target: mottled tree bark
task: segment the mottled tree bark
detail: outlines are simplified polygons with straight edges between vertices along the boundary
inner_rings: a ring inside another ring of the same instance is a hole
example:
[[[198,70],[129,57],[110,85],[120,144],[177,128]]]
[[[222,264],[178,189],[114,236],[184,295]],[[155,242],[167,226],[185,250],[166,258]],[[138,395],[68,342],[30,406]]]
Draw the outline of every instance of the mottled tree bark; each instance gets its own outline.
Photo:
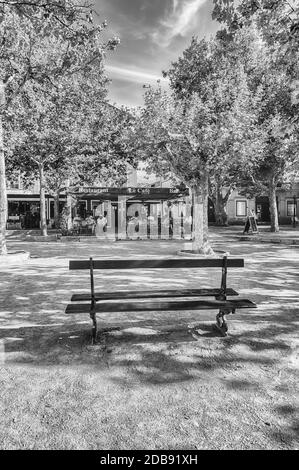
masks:
[[[69,232],[73,229],[72,212],[72,197],[67,190],[66,204],[67,216],[67,224],[66,222],[67,227],[67,231]]]
[[[192,239],[192,252],[200,254],[212,254],[214,253],[209,243],[208,230],[208,174],[204,171],[198,185],[192,187],[193,222]]]
[[[55,194],[54,195],[54,224],[56,229],[59,229],[60,227],[60,212],[59,208],[60,196],[60,190],[57,190]]]
[[[6,234],[7,212],[7,199],[6,184],[5,165],[4,142],[3,131],[2,112],[0,108],[0,255],[7,254],[6,239]],[[0,81],[0,107],[3,107],[5,103],[5,90],[4,85],[2,81]]]
[[[40,197],[40,224],[41,232],[42,236],[46,236],[48,235],[47,230],[46,209],[45,190],[45,185],[44,168],[43,163],[39,163],[38,168],[39,166]]]
[[[216,225],[221,226],[227,226],[228,224],[228,219],[226,207],[228,198],[224,197],[223,198],[222,192],[219,188],[219,186],[217,186],[215,198],[214,208],[215,210],[215,219]]]
[[[226,207],[226,202],[223,201],[218,199],[215,205],[215,222],[217,226],[228,226],[228,219]]]
[[[211,196],[214,204],[215,216],[215,222],[217,226],[228,226],[227,204],[230,197],[234,189],[233,185],[227,189],[221,189],[223,188],[221,184],[215,184],[215,192]],[[225,190],[226,192],[223,196]]]
[[[6,188],[5,165],[5,159],[3,143],[3,134],[2,117],[0,114],[0,255],[7,254],[6,239],[6,233],[7,211],[7,198]]]
[[[269,181],[269,194],[270,214],[271,228],[271,232],[279,232],[278,212],[277,208],[276,191],[276,187],[277,185],[275,176],[271,175]]]

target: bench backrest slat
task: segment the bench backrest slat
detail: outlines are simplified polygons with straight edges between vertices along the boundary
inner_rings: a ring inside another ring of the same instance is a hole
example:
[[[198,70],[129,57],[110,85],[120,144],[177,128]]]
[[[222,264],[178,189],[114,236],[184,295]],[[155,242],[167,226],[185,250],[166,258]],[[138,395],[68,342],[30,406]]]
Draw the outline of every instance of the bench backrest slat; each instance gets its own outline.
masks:
[[[208,259],[202,259],[182,258],[180,259],[118,259],[113,259],[93,260],[93,269],[112,269],[116,270],[121,269],[132,269],[147,268],[151,269],[190,268],[223,267],[223,259],[216,258]],[[75,260],[69,262],[69,270],[77,270],[90,269],[90,260]],[[244,259],[227,259],[227,267],[232,268],[244,268]]]

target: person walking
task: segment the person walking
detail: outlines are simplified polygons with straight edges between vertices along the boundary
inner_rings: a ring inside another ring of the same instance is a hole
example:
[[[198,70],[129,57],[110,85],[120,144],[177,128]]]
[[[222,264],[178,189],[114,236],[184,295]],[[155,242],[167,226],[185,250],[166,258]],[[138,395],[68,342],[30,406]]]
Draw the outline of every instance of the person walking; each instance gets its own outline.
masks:
[[[248,234],[250,229],[253,231],[251,232],[257,232],[257,225],[256,223],[257,217],[253,209],[252,208],[249,215],[248,213],[246,220],[244,229],[243,234]]]

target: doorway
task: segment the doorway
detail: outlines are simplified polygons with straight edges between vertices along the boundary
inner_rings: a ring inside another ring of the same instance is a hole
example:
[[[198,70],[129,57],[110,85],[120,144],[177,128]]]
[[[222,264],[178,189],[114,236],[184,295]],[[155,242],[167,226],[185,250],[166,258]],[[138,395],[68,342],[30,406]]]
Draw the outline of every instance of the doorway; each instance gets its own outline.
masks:
[[[257,197],[256,200],[256,213],[258,222],[263,222],[267,223],[270,222],[270,211],[269,198],[265,196],[261,197]]]

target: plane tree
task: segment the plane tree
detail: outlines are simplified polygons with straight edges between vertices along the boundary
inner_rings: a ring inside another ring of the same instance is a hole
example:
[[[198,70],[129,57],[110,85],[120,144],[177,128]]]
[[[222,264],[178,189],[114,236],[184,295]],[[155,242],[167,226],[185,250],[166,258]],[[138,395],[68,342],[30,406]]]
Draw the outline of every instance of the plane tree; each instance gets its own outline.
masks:
[[[279,229],[276,192],[278,183],[286,181],[289,175],[298,164],[298,143],[299,127],[298,122],[299,112],[299,60],[299,6],[297,1],[293,0],[243,0],[239,2],[232,0],[214,0],[214,6],[213,17],[223,24],[224,28],[218,32],[218,37],[234,39],[244,29],[256,30],[261,38],[257,47],[260,58],[255,67],[248,71],[248,82],[252,92],[259,95],[260,101],[258,120],[258,125],[263,135],[263,142],[264,152],[256,167],[256,171],[251,179],[249,187],[264,188],[269,197],[271,222],[271,230],[276,233]]]
[[[106,23],[94,24],[91,7],[88,3],[68,0],[64,1],[60,0],[47,2],[37,0],[33,2],[29,1],[12,1],[0,2],[0,107],[0,238],[1,254],[6,253],[5,233],[7,213],[6,181],[5,172],[5,152],[9,152],[8,144],[11,139],[7,137],[13,121],[14,110],[20,93],[29,84],[38,88],[56,87],[61,77],[65,75],[70,75],[89,70],[97,65],[99,77],[104,74],[103,59],[106,51],[115,48],[118,43],[118,38],[113,38],[105,42],[102,38],[102,30],[106,27]]]
[[[96,69],[69,75],[61,78],[56,87],[38,88],[29,83],[25,86],[18,100],[20,112],[17,120],[15,112],[13,122],[15,141],[8,156],[8,171],[13,172],[21,172],[23,180],[29,185],[37,179],[40,187],[41,226],[43,235],[47,235],[47,226],[45,206],[45,192],[52,194],[54,198],[54,216],[56,229],[59,223],[59,198],[62,191],[66,196],[67,206],[65,211],[68,215],[68,229],[72,224],[71,210],[73,202],[71,194],[76,186],[107,182],[109,178],[123,183],[126,176],[126,164],[131,158],[122,141],[123,130],[130,125],[131,117],[125,110],[118,109],[107,102],[105,79],[100,80]]]
[[[208,198],[211,188],[215,191],[219,216],[219,223],[225,223],[225,205],[230,193],[240,179],[241,169],[250,172],[261,150],[258,130],[255,126],[256,118],[255,99],[248,87],[244,65],[240,58],[243,53],[243,44],[237,46],[214,40],[209,41],[193,39],[191,44],[165,74],[170,80],[171,93],[163,92],[160,87],[148,89],[145,94],[145,105],[140,118],[141,134],[139,150],[151,169],[160,174],[172,173],[189,187],[192,195],[194,209],[193,216],[193,251],[203,253],[212,253],[208,238]],[[225,187],[227,194],[223,193]]]
[[[203,101],[196,92],[184,99],[179,99],[173,94],[166,93],[159,87],[149,89],[145,94],[145,105],[140,118],[138,131],[135,127],[135,140],[138,134],[137,152],[147,163],[149,169],[160,175],[174,175],[179,182],[183,182],[190,190],[192,196],[193,212],[193,251],[198,253],[209,254],[213,252],[209,242],[208,233],[208,211],[209,179],[219,171],[226,172],[226,163],[231,170],[230,158],[236,154],[240,160],[246,156],[242,139],[244,131],[238,118],[238,110],[234,109],[222,116],[215,110],[213,102],[209,100]],[[237,143],[235,135],[232,139],[228,125],[228,120],[232,125],[238,121],[240,128],[240,138]],[[251,116],[246,115],[246,119],[251,120]],[[219,165],[219,155],[223,156]]]
[[[269,45],[277,44],[281,44],[281,53],[286,52],[291,54],[297,48],[299,41],[299,6],[297,0],[213,0],[214,6],[212,17],[225,26],[225,32],[232,36],[237,33],[240,29],[250,26],[255,23],[263,35],[263,37]]]

